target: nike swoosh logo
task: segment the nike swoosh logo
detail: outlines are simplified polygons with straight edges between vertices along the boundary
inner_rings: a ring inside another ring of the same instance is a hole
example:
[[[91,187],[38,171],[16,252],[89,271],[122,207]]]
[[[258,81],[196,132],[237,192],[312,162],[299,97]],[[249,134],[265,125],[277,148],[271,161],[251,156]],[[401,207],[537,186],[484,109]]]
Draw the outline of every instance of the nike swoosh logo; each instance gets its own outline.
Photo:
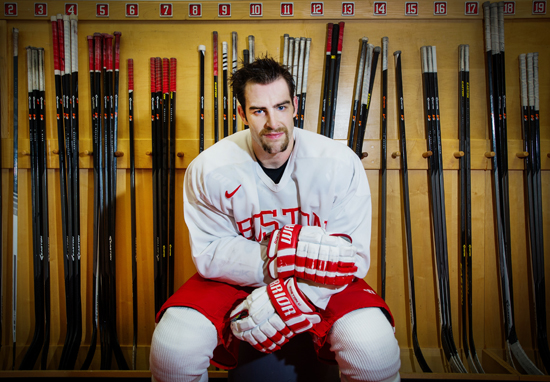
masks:
[[[238,191],[241,186],[240,184],[234,191],[230,193],[227,190],[225,193],[225,197],[229,199],[230,198]]]

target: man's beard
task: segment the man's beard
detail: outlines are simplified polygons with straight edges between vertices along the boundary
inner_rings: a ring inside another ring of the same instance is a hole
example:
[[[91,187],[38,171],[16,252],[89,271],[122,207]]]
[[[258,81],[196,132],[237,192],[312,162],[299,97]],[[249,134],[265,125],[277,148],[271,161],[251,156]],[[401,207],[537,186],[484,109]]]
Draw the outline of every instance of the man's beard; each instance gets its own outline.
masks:
[[[270,133],[278,133],[283,132],[284,134],[284,140],[281,145],[280,150],[277,152],[283,152],[288,148],[289,142],[289,138],[288,129],[285,127],[274,130],[263,130],[259,137],[263,137],[264,134]],[[262,139],[260,139],[262,146],[263,150],[267,153],[272,154],[274,154],[274,145],[280,144],[277,142],[273,143],[275,144],[270,144],[265,141]]]

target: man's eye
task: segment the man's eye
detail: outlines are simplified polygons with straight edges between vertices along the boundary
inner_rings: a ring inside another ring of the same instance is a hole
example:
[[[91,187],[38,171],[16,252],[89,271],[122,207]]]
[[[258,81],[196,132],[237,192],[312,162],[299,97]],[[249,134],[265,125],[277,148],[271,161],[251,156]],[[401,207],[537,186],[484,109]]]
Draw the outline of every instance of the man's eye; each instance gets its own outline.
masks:
[[[255,109],[254,114],[258,115],[263,114],[263,110],[256,110]]]
[[[286,109],[286,106],[280,106],[279,105],[278,110],[282,111]]]

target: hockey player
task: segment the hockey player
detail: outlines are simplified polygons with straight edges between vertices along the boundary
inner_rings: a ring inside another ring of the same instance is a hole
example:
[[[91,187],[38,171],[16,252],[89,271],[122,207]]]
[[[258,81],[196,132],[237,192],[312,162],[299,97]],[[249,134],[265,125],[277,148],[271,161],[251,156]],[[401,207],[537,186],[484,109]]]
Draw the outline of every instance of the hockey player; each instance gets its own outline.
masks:
[[[387,305],[364,280],[370,265],[371,197],[365,172],[359,159],[348,147],[318,134],[293,127],[297,106],[292,75],[273,59],[265,57],[245,66],[233,74],[231,83],[239,102],[238,113],[249,128],[225,138],[199,155],[188,167],[184,181],[184,216],[189,231],[192,257],[198,272],[190,279],[166,302],[157,316],[157,325],[151,342],[150,367],[155,381],[208,381],[207,367],[210,363],[226,369],[236,367],[239,341],[246,341],[261,352],[275,352],[297,333],[310,332],[318,355],[325,354],[339,365],[343,381],[399,381],[400,351],[394,335],[393,319]]]

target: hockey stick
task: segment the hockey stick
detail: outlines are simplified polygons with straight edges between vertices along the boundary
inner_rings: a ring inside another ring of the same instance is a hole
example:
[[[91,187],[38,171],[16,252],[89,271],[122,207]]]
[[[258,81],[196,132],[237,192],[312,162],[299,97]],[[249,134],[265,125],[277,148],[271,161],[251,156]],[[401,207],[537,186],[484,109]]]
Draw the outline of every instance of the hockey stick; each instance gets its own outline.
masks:
[[[540,356],[547,373],[550,373],[550,350],[548,347],[548,339],[547,335],[545,303],[546,299],[545,291],[544,260],[544,246],[542,206],[541,174],[540,143],[539,95],[538,56],[538,52],[533,52],[533,67],[534,111],[534,139],[532,139],[534,172],[533,176],[534,180],[534,198],[536,207],[537,228],[538,228],[536,237],[538,249],[537,264],[537,276],[535,285],[536,289],[537,303],[537,343]]]
[[[82,335],[82,316],[80,292],[81,287],[80,282],[80,258],[81,254],[80,241],[80,196],[79,173],[79,135],[78,112],[78,48],[77,23],[76,16],[70,15],[71,71],[71,117],[71,132],[72,170],[72,188],[73,194],[69,195],[73,206],[73,227],[74,244],[72,264],[73,268],[73,316],[74,324],[71,342],[71,346],[69,350],[67,364],[67,369],[74,369],[80,346]]]
[[[29,98],[29,120],[31,163],[31,179],[33,234],[33,261],[35,308],[35,325],[33,338],[20,366],[20,370],[29,370],[33,369],[42,348],[44,340],[44,305],[43,282],[43,269],[42,265],[43,255],[42,235],[43,231],[41,215],[41,204],[42,200],[40,186],[39,149],[39,137],[37,116],[38,84],[38,57],[37,50],[27,46],[27,66]]]
[[[19,32],[17,28],[12,28],[13,40],[13,84],[14,88],[13,107],[13,161],[14,165],[13,170],[13,201],[12,207],[13,211],[12,222],[12,286],[12,370],[15,369],[16,347],[17,302],[17,269],[18,247],[18,34]]]
[[[137,278],[137,243],[136,220],[136,207],[135,184],[135,147],[134,124],[134,86],[133,59],[128,59],[128,111],[130,158],[130,175],[131,219],[132,261],[131,259],[132,269],[132,292],[133,322],[132,360],[132,369],[136,371],[137,344],[138,328],[138,313]]]
[[[200,97],[199,101],[200,105],[199,118],[199,153],[204,150],[204,92],[205,70],[205,51],[206,47],[203,45],[199,45],[200,70]]]
[[[214,30],[213,35],[213,65],[214,87],[213,91],[214,95],[214,128],[215,142],[218,142],[219,138],[218,105],[218,32]]]
[[[366,112],[365,114],[366,107],[369,101],[368,97],[370,97],[368,93],[369,89],[373,53],[374,51],[374,46],[367,43],[367,47],[365,57],[365,61],[362,78],[361,93],[361,101],[358,118],[357,131],[353,147],[352,148],[361,159],[362,152],[362,141],[361,137],[364,136],[363,127],[363,123],[366,123]],[[362,119],[365,115],[365,120]]]
[[[235,73],[237,69],[238,53],[238,46],[237,48],[238,37],[237,32],[232,32],[232,73]],[[237,97],[233,92],[232,101],[232,113],[233,129],[233,133],[237,133],[237,117],[236,119],[237,111]]]
[[[222,99],[223,115],[223,119],[224,137],[227,137],[229,134],[229,124],[228,117],[229,113],[228,106],[228,52],[228,46],[227,42],[223,41],[222,44],[222,78],[223,94]]]
[[[336,114],[337,101],[339,81],[339,77],[341,60],[343,41],[344,30],[345,22],[340,22],[338,26],[338,41],[336,55],[334,65],[334,77],[332,91],[333,93],[332,98],[332,108],[331,115],[332,121],[330,122],[329,137],[333,138],[335,126]]]
[[[49,250],[49,213],[48,209],[47,162],[46,122],[45,105],[45,86],[44,63],[44,49],[40,47],[37,51],[38,59],[38,71],[39,119],[38,124],[40,135],[39,159],[40,163],[40,181],[42,204],[41,208],[42,230],[42,260],[43,282],[42,291],[44,298],[44,344],[42,352],[41,367],[44,371],[47,367],[47,362],[50,337],[50,280],[49,261],[50,257]]]
[[[502,132],[500,128],[496,113],[500,112],[497,101],[499,97],[502,84],[497,81],[501,78],[499,72],[500,68],[499,58],[500,48],[498,41],[498,9],[486,2],[482,5],[484,9],[485,43],[487,59],[487,72],[489,97],[491,137],[492,151],[498,154],[493,157],[493,190],[497,230],[499,257],[499,268],[501,284],[501,295],[503,302],[503,310],[506,344],[507,342],[507,360],[513,366],[512,354],[523,369],[529,374],[538,374],[542,373],[527,356],[520,344],[515,330],[512,292],[513,290],[512,283],[509,234],[507,224],[509,220],[508,207],[503,205],[507,195],[507,189],[502,191],[503,185],[507,185],[500,173],[501,169],[502,158],[498,158],[503,148],[503,144],[500,140]]]
[[[299,43],[300,49],[299,47],[298,66],[298,74],[297,78],[298,80],[296,84],[297,108],[297,114],[295,120],[295,126],[300,127],[301,116],[303,113],[301,109],[302,103],[301,98],[302,100],[302,90],[304,65],[305,49],[305,38],[300,38]]]
[[[336,74],[336,57],[338,48],[339,26],[340,25],[334,24],[332,30],[332,42],[330,56],[330,68],[328,80],[327,94],[326,113],[325,132],[325,136],[332,138],[333,132],[333,128],[332,123],[333,119],[332,117],[334,97],[334,83]]]
[[[460,44],[459,49],[458,94],[459,104],[458,110],[459,120],[459,150],[464,154],[459,159],[459,176],[460,210],[460,269],[461,306],[462,332],[462,342],[465,358],[466,358],[471,372],[478,373],[470,354],[468,342],[468,310],[467,303],[468,285],[467,268],[469,248],[466,232],[467,227],[466,218],[466,175],[467,171],[465,157],[466,148],[465,135],[466,137],[465,126],[466,122],[465,99],[465,46]]]
[[[402,78],[401,52],[397,50],[394,54],[396,65],[396,86],[398,103],[400,139],[402,186],[406,235],[408,276],[409,298],[410,315],[413,346],[413,350],[419,364],[423,372],[432,372],[427,364],[420,348],[417,336],[414,276],[413,251],[412,240],[410,210],[409,190],[408,181],[408,171],[406,145],[406,135],[404,113],[403,83]]]
[[[288,70],[289,71],[291,75],[293,75],[294,67],[293,63],[294,49],[295,45],[294,42],[295,38],[293,37],[289,37],[288,44],[288,55],[287,60],[288,60],[287,64]]]
[[[170,163],[169,167],[170,171],[169,177],[170,181],[169,185],[170,189],[169,202],[169,222],[168,226],[169,230],[169,243],[168,241],[169,262],[168,266],[169,270],[169,274],[168,297],[174,293],[174,272],[175,250],[175,240],[174,236],[175,232],[175,204],[176,166],[176,102],[177,62],[176,58],[171,58],[170,61]]]
[[[169,171],[169,125],[170,99],[169,58],[162,58],[162,90],[163,94],[162,109],[162,154],[161,191],[161,225],[162,229],[161,233],[162,253],[162,305],[167,300],[169,271],[168,266],[169,255],[168,240],[168,232],[169,213],[168,209],[169,197],[169,185],[168,181]]]
[[[432,118],[435,125],[435,140],[437,155],[435,159],[437,160],[436,167],[437,175],[436,179],[438,192],[438,201],[439,205],[441,238],[442,252],[442,272],[441,276],[444,283],[444,304],[445,308],[447,336],[455,362],[459,372],[466,373],[467,371],[462,362],[459,355],[453,338],[450,296],[449,273],[447,235],[445,205],[444,178],[443,173],[442,150],[438,88],[438,74],[437,69],[436,46],[431,46],[431,64],[433,75],[433,88],[434,114]]]
[[[307,87],[308,74],[309,66],[309,61],[311,45],[311,38],[306,38],[305,50],[304,65],[303,76],[302,89],[302,93],[300,111],[300,116],[299,127],[303,129],[304,126],[306,105]]]
[[[99,268],[101,227],[100,227],[103,196],[102,186],[103,182],[99,163],[102,154],[101,145],[101,117],[100,88],[101,74],[100,70],[101,64],[101,34],[95,33],[93,37],[89,36],[89,46],[90,64],[91,76],[90,87],[92,94],[93,136],[93,163],[94,167],[93,171],[94,183],[94,209],[93,260],[93,264],[92,309],[93,313],[92,324],[92,334],[87,355],[81,368],[83,370],[87,370],[91,364],[95,351],[97,340],[97,333],[99,321],[98,303],[99,283]]]
[[[469,123],[469,110],[466,105],[468,96],[467,72],[469,71],[467,45],[460,45],[459,48],[459,123],[459,150],[464,154],[459,160],[459,174],[461,203],[460,210],[460,220],[461,242],[460,250],[461,254],[461,297],[462,341],[465,356],[471,372],[483,372],[482,369],[478,369],[478,364],[474,360],[475,349],[470,349],[470,342],[473,346],[472,315],[471,294],[472,291],[471,278],[471,255],[472,251],[471,234],[471,200],[469,183],[470,171],[469,162],[470,158],[469,135],[469,130],[467,126]]]
[[[289,36],[288,34],[284,34],[283,39],[283,60],[282,62],[283,66],[287,67],[288,65],[288,58],[289,40]]]
[[[472,260],[472,245],[471,202],[471,161],[470,138],[470,91],[469,68],[469,45],[465,45],[465,94],[466,98],[465,111],[465,153],[466,177],[466,231],[468,246],[468,251],[467,272],[468,282],[467,286],[468,290],[468,306],[469,350],[475,366],[479,373],[485,373],[477,354],[474,342],[473,323],[473,304],[472,299],[473,287],[472,283],[473,279],[472,272],[473,267]]]
[[[298,84],[300,80],[298,76],[299,66],[300,44],[300,38],[296,37],[293,42],[294,48],[294,52],[292,60],[292,72],[294,83],[295,84],[293,98],[294,96],[298,97]],[[294,126],[297,126],[298,116],[299,111],[297,111],[297,115],[294,118]],[[301,88],[300,93],[301,95]],[[298,103],[299,106],[299,100]]]
[[[67,249],[64,259],[65,297],[65,302],[67,322],[67,329],[63,349],[60,360],[59,369],[67,369],[67,361],[74,332],[74,303],[73,270],[72,264],[73,262],[75,249],[74,240],[74,214],[73,210],[74,206],[72,197],[74,184],[73,179],[73,168],[72,164],[73,152],[71,142],[72,135],[71,134],[71,100],[70,96],[71,90],[71,45],[70,18],[66,15],[58,15],[57,19],[58,27],[59,53],[61,75],[63,108],[64,139],[59,140],[59,147],[63,146],[63,150],[66,157],[66,227]]]
[[[108,302],[109,306],[108,325],[109,346],[114,354],[119,370],[127,370],[129,369],[121,350],[118,340],[116,329],[116,241],[116,180],[117,162],[116,158],[117,144],[117,124],[118,118],[114,118],[117,113],[119,84],[113,63],[117,66],[119,65],[119,52],[120,42],[116,40],[120,38],[120,32],[114,32],[115,46],[115,59],[113,59],[113,49],[112,42],[113,36],[106,34],[105,43],[107,48],[106,52],[108,85],[110,109],[108,144],[108,154],[110,158],[110,162],[108,168],[110,172],[109,179],[109,246],[108,273],[109,297]],[[111,359],[109,350],[106,366],[110,370]],[[115,81],[113,90],[113,74]]]
[[[253,63],[255,60],[255,38],[253,35],[249,35],[248,37],[249,45],[249,63]]]
[[[250,50],[246,49],[244,50],[243,51],[243,65],[247,65],[249,62],[249,51]],[[245,129],[246,127],[248,125],[245,125]]]
[[[333,23],[327,23],[327,33],[326,52],[325,65],[323,87],[323,95],[321,107],[321,112],[320,135],[326,135],[327,119],[327,109],[329,86],[329,81],[331,62],[332,40],[332,35],[334,26]],[[289,51],[291,45],[289,43]],[[289,55],[290,57],[290,50]]]
[[[386,232],[387,192],[387,105],[387,89],[388,43],[388,37],[382,37],[382,89],[381,120],[381,164],[380,197],[381,199],[380,214],[381,229],[380,227],[381,242],[380,246],[381,256],[380,270],[381,274],[381,297],[385,300],[386,282]]]
[[[368,44],[365,69],[366,71],[363,77],[362,102],[361,119],[360,128],[358,129],[358,133],[355,152],[362,159],[362,149],[367,123],[372,93],[375,77],[379,54],[380,54],[380,47],[375,47],[371,44]],[[372,59],[368,58],[372,56]]]
[[[348,143],[348,147],[353,149],[355,141],[356,127],[358,122],[357,119],[357,114],[358,112],[361,93],[362,76],[363,76],[365,61],[365,57],[368,41],[368,37],[363,37],[361,40],[361,45],[359,57],[359,62],[357,71],[356,75],[355,92],[351,118],[349,128]]]
[[[436,105],[436,97],[434,69],[432,58],[432,47],[421,47],[422,67],[424,82],[424,92],[426,123],[426,130],[428,149],[432,153],[428,161],[429,166],[430,192],[432,205],[433,225],[435,245],[436,270],[438,281],[438,296],[440,319],[441,339],[445,355],[451,367],[454,372],[462,372],[454,350],[449,333],[448,314],[448,303],[447,282],[448,272],[445,268],[446,245],[445,234],[445,215],[442,205],[445,201],[441,199],[441,187],[438,158],[440,154],[437,136]]]
[[[155,314],[161,309],[160,299],[160,258],[159,235],[158,215],[160,211],[158,211],[158,202],[157,175],[158,171],[157,156],[157,140],[156,136],[157,126],[157,101],[156,59],[153,57],[150,58],[150,73],[151,95],[151,129],[152,151],[152,171],[153,215],[153,232],[154,248],[153,252],[154,268],[154,286]]]

